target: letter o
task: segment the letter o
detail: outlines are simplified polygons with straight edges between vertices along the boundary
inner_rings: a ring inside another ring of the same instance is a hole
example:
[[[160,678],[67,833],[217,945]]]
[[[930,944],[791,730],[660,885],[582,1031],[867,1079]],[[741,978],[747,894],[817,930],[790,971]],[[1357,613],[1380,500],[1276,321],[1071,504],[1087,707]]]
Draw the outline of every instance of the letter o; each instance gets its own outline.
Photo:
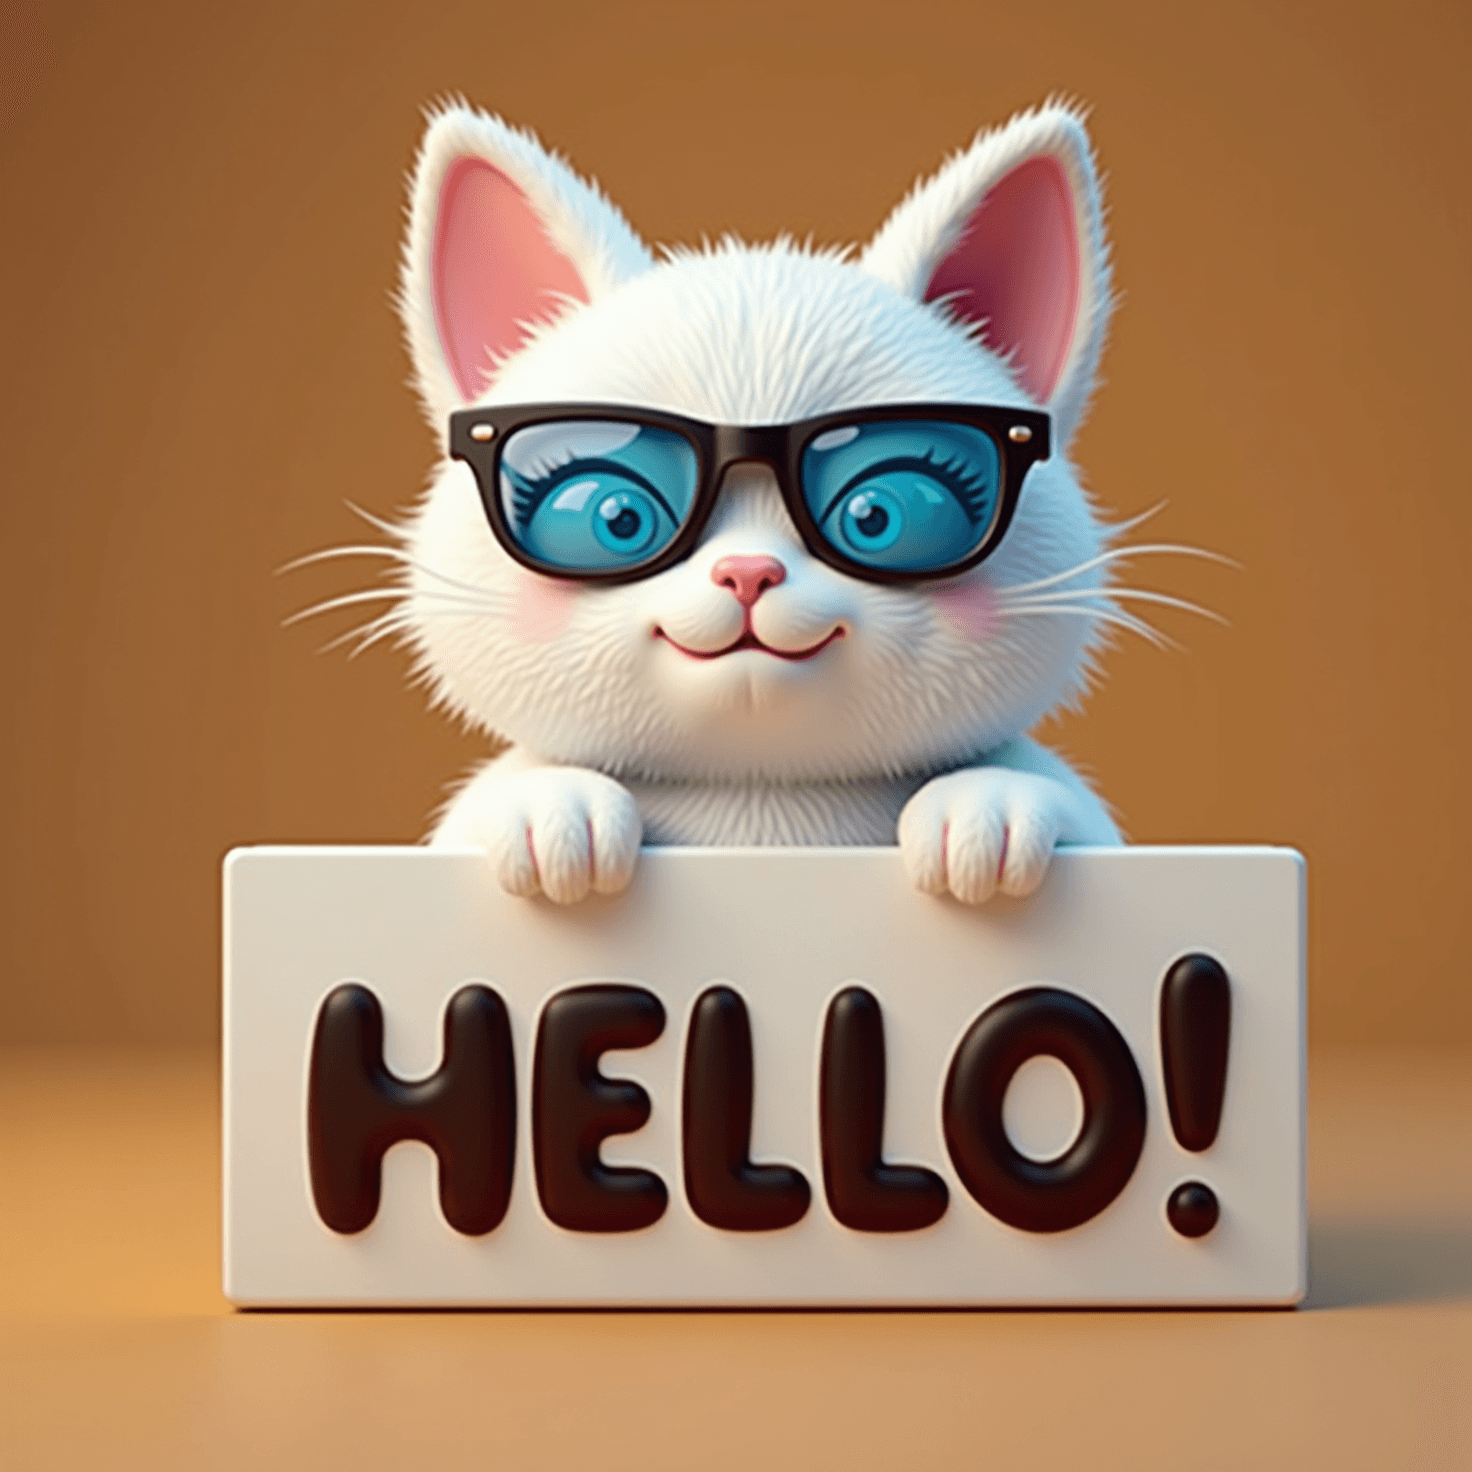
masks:
[[[1130,1048],[1114,1025],[1092,1002],[1059,988],[1037,987],[1016,992],[995,1002],[968,1027],[953,1053],[943,1095],[943,1126],[950,1157],[967,1191],[983,1209],[1015,1228],[1038,1233],[1064,1231],[1092,1219],[1118,1196],[1132,1175],[1143,1148],[1146,1124],[1145,1090]],[[1083,1123],[1076,1139],[1060,1157],[1046,1162],[1031,1161],[1014,1147],[1003,1125],[1003,1100],[1012,1077],[1023,1063],[1037,1055],[1055,1056],[1071,1070],[1083,1096]]]

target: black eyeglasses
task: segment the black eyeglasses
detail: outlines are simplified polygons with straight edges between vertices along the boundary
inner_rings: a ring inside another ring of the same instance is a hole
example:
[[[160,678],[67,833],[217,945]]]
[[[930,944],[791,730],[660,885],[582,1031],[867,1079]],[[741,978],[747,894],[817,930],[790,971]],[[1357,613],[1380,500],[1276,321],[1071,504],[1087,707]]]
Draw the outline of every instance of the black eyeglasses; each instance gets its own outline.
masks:
[[[734,464],[753,461],[771,466],[797,529],[811,555],[850,576],[882,584],[951,577],[979,564],[999,544],[1011,521],[1027,470],[1050,453],[1050,421],[1044,413],[991,406],[912,404],[846,410],[782,426],[722,426],[628,406],[556,404],[465,409],[450,417],[450,454],[472,466],[494,535],[509,555],[528,568],[553,577],[607,585],[648,577],[691,555],[711,514],[725,473]]]

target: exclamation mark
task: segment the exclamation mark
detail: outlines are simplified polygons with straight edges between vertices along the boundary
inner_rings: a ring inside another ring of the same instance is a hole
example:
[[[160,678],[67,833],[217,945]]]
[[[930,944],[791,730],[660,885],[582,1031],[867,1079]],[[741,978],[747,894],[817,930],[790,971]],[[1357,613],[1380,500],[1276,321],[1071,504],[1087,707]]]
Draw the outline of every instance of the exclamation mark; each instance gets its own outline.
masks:
[[[1162,984],[1160,1006],[1160,1036],[1167,1101],[1172,1130],[1182,1147],[1193,1152],[1203,1151],[1215,1143],[1223,1105],[1231,1021],[1230,985],[1221,963],[1204,953],[1191,953],[1173,963]],[[1193,1238],[1207,1235],[1217,1223],[1220,1208],[1214,1192],[1204,1183],[1193,1181],[1178,1185],[1167,1200],[1167,1220],[1180,1235]]]

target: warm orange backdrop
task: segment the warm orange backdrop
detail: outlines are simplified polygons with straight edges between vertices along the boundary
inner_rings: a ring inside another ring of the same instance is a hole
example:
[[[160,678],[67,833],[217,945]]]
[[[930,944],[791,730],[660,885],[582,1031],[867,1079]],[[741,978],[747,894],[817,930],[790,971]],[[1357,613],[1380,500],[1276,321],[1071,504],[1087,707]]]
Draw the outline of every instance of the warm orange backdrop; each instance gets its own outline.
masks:
[[[1089,100],[1105,170],[1123,304],[1080,457],[1101,500],[1122,515],[1170,498],[1152,530],[1232,554],[1241,572],[1188,563],[1149,568],[1147,581],[1219,607],[1232,628],[1169,619],[1185,653],[1121,647],[1089,708],[1054,734],[1098,779],[1136,839],[1289,841],[1310,857],[1315,1041],[1472,1043],[1466,955],[1467,657],[1472,510],[1463,426],[1472,378],[1469,268],[1470,10],[1438,3],[1179,5],[1058,0],[903,4],[615,4],[7,5],[0,17],[1,468],[5,546],[3,1040],[207,1039],[216,1015],[217,860],[236,842],[413,839],[449,780],[481,751],[403,688],[403,657],[379,648],[355,662],[314,652],[332,629],[280,629],[291,610],[353,584],[347,566],[273,577],[294,554],[361,535],[345,497],[386,515],[415,495],[431,463],[390,310],[406,170],[426,100],[453,90],[529,124],[599,178],[649,238],[690,241],[726,230],[862,239],[913,180],[980,126],[1057,90]]]

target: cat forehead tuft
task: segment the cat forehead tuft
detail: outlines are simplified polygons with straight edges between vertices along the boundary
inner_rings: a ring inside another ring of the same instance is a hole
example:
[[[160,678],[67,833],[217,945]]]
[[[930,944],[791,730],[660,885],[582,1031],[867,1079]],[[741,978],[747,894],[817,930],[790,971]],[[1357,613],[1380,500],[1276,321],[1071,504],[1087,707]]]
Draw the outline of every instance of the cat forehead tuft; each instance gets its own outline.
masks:
[[[499,402],[578,400],[638,403],[717,422],[744,423],[782,422],[858,405],[930,400],[1030,404],[998,359],[947,319],[942,308],[916,303],[831,250],[812,250],[787,242],[751,247],[728,240],[700,251],[676,249],[657,265],[592,304],[573,310],[505,364],[488,399]]]

